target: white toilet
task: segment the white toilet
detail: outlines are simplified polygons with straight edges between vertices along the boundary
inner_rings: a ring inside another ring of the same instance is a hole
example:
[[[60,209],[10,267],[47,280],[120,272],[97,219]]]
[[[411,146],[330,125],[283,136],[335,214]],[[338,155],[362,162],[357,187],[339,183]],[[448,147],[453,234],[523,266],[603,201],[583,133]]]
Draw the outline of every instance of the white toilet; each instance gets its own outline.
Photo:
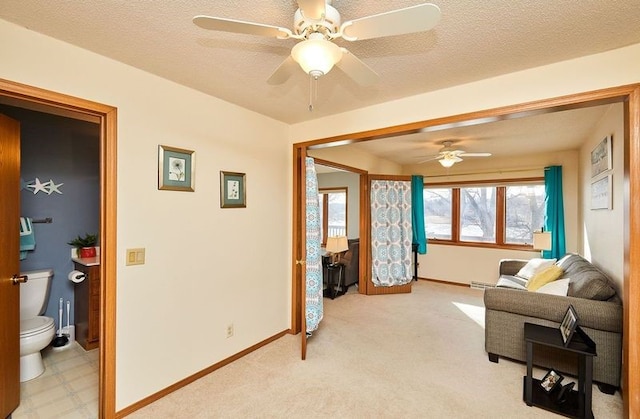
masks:
[[[55,334],[55,328],[54,319],[50,317],[40,316],[45,311],[48,299],[53,272],[52,268],[44,270],[32,271],[20,273],[27,276],[27,282],[20,284],[20,382],[24,382],[37,377],[43,373],[45,369],[40,351],[51,343]]]

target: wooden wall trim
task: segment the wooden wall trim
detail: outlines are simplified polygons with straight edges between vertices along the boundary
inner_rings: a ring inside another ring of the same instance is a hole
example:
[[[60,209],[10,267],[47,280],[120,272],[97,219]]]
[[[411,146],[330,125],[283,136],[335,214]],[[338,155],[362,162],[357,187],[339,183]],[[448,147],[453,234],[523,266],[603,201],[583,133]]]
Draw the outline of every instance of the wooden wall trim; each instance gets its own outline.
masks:
[[[630,227],[625,233],[625,267],[623,289],[624,293],[623,308],[623,343],[622,392],[624,404],[624,417],[631,418],[640,418],[640,285],[640,199],[640,135],[640,84],[629,95],[628,100],[625,104],[625,133],[628,140],[625,144],[625,184],[629,185],[625,195],[625,224]]]

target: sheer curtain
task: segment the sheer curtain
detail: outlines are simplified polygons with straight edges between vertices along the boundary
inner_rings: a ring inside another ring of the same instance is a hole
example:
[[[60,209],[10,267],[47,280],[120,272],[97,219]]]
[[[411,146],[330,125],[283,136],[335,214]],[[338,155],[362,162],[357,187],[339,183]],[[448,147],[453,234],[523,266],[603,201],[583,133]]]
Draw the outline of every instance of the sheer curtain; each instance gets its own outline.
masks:
[[[372,180],[371,185],[371,228],[372,262],[372,280],[375,286],[395,286],[407,284],[412,280],[411,261],[412,227],[411,192],[411,182],[401,181]]]
[[[564,256],[566,252],[565,243],[565,232],[562,183],[562,166],[550,166],[545,168],[545,205],[546,209],[545,224],[545,230],[551,232],[551,250],[544,250],[542,254],[544,258],[560,258]]]
[[[323,289],[321,254],[321,231],[317,176],[315,166],[314,159],[308,157],[305,159],[306,171],[306,253],[305,276],[305,307],[306,333],[309,334],[317,329],[323,317]]]

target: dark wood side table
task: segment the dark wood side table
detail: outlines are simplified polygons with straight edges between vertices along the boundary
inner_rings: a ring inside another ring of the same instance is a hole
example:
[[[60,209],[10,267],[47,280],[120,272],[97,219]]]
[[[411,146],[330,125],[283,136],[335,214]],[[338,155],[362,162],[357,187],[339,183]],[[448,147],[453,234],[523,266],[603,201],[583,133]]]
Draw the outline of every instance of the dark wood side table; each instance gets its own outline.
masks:
[[[341,295],[345,292],[342,289],[344,271],[344,265],[340,263],[335,264],[331,263],[325,266],[327,274],[327,287],[324,291],[323,296],[333,299],[337,296]]]
[[[558,328],[548,327],[530,323],[524,323],[524,338],[526,343],[527,361],[527,374],[524,378],[524,400],[528,406],[536,406],[568,417],[579,418],[593,418],[592,407],[592,388],[593,356],[597,356],[596,345],[580,327],[577,328],[568,346],[564,346],[560,332]],[[558,388],[549,394],[540,386],[540,380],[532,378],[533,366],[533,352],[534,344],[552,347],[578,354],[578,383],[577,390],[572,390],[564,403],[557,403]]]

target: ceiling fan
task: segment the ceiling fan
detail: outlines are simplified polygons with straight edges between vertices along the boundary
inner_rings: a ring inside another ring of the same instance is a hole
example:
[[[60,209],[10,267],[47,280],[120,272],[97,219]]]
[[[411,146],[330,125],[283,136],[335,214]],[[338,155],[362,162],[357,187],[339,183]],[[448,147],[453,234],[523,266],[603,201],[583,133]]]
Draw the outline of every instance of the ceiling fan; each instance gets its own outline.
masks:
[[[433,160],[437,160],[443,167],[448,168],[459,162],[463,161],[462,157],[488,157],[492,154],[487,152],[473,153],[468,153],[461,149],[454,146],[455,141],[451,140],[446,140],[441,142],[443,146],[437,155],[431,157],[421,161],[418,164]]]
[[[280,84],[285,82],[296,69],[298,65],[315,80],[326,74],[336,65],[357,83],[364,86],[377,82],[378,76],[372,69],[346,49],[337,45],[332,41],[339,38],[349,41],[353,41],[425,31],[432,29],[440,19],[440,9],[436,5],[427,3],[342,22],[340,14],[331,4],[331,0],[296,0],[299,7],[293,17],[293,29],[226,18],[200,15],[194,17],[192,22],[204,29],[287,39],[301,40],[291,49],[291,54],[273,73],[267,80],[269,84]]]

